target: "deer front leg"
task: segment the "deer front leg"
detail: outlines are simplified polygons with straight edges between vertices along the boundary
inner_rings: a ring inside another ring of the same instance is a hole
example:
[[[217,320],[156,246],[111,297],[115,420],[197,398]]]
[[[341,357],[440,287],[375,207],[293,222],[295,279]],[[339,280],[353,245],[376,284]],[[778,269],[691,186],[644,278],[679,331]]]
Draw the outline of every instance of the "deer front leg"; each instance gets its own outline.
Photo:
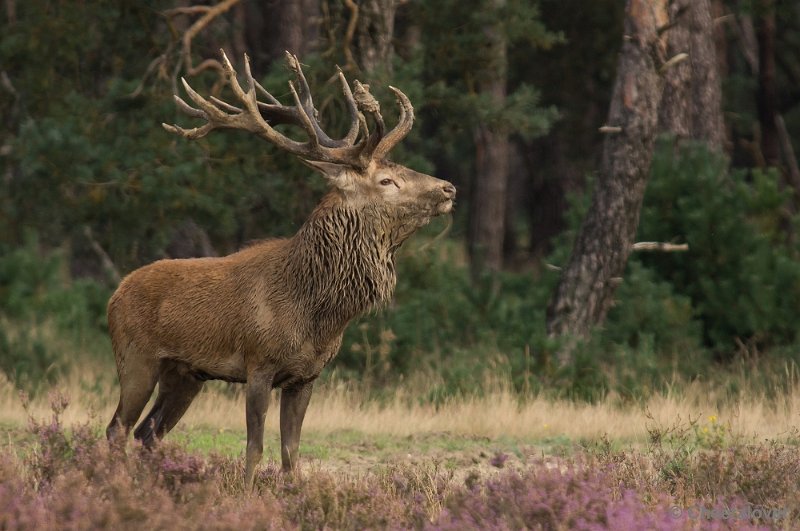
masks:
[[[281,445],[282,468],[284,472],[290,472],[296,468],[299,456],[299,442],[302,425],[313,388],[313,382],[304,383],[281,390],[280,417]]]
[[[254,485],[255,469],[262,459],[263,449],[264,421],[269,402],[269,396],[272,385],[273,373],[255,372],[248,376],[246,391],[246,414],[247,436],[245,480],[245,492],[252,492]]]

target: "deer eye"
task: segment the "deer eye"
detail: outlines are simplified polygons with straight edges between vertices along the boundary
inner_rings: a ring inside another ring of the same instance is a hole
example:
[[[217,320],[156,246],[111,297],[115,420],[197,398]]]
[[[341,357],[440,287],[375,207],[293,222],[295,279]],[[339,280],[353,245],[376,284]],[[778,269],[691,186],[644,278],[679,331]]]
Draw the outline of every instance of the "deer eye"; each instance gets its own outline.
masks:
[[[382,186],[395,185],[396,187],[396,184],[392,179],[386,178],[382,180],[381,179],[380,183]]]

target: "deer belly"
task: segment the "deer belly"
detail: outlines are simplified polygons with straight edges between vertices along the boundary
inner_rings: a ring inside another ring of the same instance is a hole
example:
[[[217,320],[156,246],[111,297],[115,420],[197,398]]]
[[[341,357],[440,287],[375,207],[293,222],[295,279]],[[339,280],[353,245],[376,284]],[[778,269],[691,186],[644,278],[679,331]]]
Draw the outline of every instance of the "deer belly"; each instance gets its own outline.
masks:
[[[242,383],[246,383],[246,372],[243,358],[240,354],[236,354],[229,357],[217,360],[213,363],[191,364],[189,370],[197,379],[204,380],[221,380],[229,382]]]

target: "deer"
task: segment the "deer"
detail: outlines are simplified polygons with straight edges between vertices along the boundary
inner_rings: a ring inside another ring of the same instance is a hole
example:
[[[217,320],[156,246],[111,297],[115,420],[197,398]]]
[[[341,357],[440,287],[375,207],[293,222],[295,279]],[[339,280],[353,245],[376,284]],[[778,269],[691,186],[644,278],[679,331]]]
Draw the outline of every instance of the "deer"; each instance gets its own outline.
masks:
[[[168,132],[193,141],[217,129],[236,129],[252,133],[294,156],[327,179],[330,188],[293,237],[262,240],[227,256],[160,260],[135,270],[123,279],[108,302],[108,324],[120,387],[120,400],[106,431],[109,441],[126,441],[158,384],[158,391],[151,409],[134,430],[134,439],[151,448],[177,424],[208,379],[245,384],[246,441],[244,491],[253,491],[256,468],[262,459],[265,417],[272,389],[280,388],[280,435],[282,471],[297,471],[301,429],[316,378],[338,353],[346,327],[354,319],[391,301],[396,283],[396,252],[405,240],[434,217],[452,212],[457,191],[451,183],[387,160],[388,153],[412,130],[414,109],[405,93],[390,85],[400,109],[397,125],[388,132],[377,102],[367,86],[355,81],[352,90],[340,68],[338,74],[351,125],[342,138],[332,138],[324,131],[299,59],[287,51],[286,61],[295,78],[288,82],[294,105],[282,105],[252,75],[248,56],[244,55],[244,88],[228,57],[221,51],[224,76],[238,102],[236,106],[214,96],[202,97],[182,78],[186,93],[195,106],[174,95],[178,110],[205,123],[193,129],[162,123]],[[308,139],[298,141],[274,129],[278,124],[299,128]],[[370,132],[367,117],[375,124]]]

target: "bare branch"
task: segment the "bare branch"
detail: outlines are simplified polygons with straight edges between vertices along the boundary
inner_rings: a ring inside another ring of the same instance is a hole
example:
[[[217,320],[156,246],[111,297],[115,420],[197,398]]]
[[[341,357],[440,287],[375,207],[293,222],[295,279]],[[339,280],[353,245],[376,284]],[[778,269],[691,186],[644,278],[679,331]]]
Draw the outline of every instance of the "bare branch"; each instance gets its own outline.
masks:
[[[99,243],[94,237],[93,233],[89,225],[84,225],[83,229],[83,233],[91,247],[99,259],[103,267],[110,280],[116,285],[120,284],[121,278],[120,274],[110,257]]]
[[[351,0],[344,0],[345,6],[350,10],[351,14],[347,27],[343,41],[343,50],[346,60],[345,68],[350,71],[354,71],[358,69],[357,64],[352,53],[351,46],[357,26],[359,14],[359,8],[355,1]]]
[[[16,99],[19,98],[19,94],[14,86],[11,81],[6,71],[0,71],[0,85]]]
[[[674,56],[661,65],[659,69],[659,73],[662,74],[667,70],[688,59],[689,55],[686,53],[679,53]]]
[[[788,174],[789,180],[794,191],[795,195],[800,195],[800,170],[790,137],[787,130],[782,116],[778,115],[775,120],[778,134],[785,161],[788,168]]]
[[[685,252],[689,250],[688,244],[676,244],[664,242],[635,242],[632,247],[633,252],[634,251],[663,252]]]
[[[190,15],[201,14],[203,15],[191,25],[181,38],[182,45],[180,50],[181,60],[177,63],[173,72],[173,86],[175,86],[182,67],[186,76],[193,76],[203,71],[211,69],[216,70],[220,75],[224,75],[224,68],[216,59],[206,59],[196,66],[193,65],[192,56],[192,40],[215,19],[237,5],[242,0],[223,0],[214,6],[196,6],[170,9],[163,13],[165,17],[170,18],[180,14]]]
[[[172,17],[179,15],[188,15],[201,14],[206,13],[211,10],[211,6],[189,6],[187,7],[180,7],[168,9],[163,12],[163,16]]]
[[[157,68],[165,63],[167,57],[166,53],[157,57],[151,61],[146,69],[141,81],[134,91],[127,95],[128,98],[135,98],[139,96],[143,90],[146,82],[148,78],[152,73]]]

